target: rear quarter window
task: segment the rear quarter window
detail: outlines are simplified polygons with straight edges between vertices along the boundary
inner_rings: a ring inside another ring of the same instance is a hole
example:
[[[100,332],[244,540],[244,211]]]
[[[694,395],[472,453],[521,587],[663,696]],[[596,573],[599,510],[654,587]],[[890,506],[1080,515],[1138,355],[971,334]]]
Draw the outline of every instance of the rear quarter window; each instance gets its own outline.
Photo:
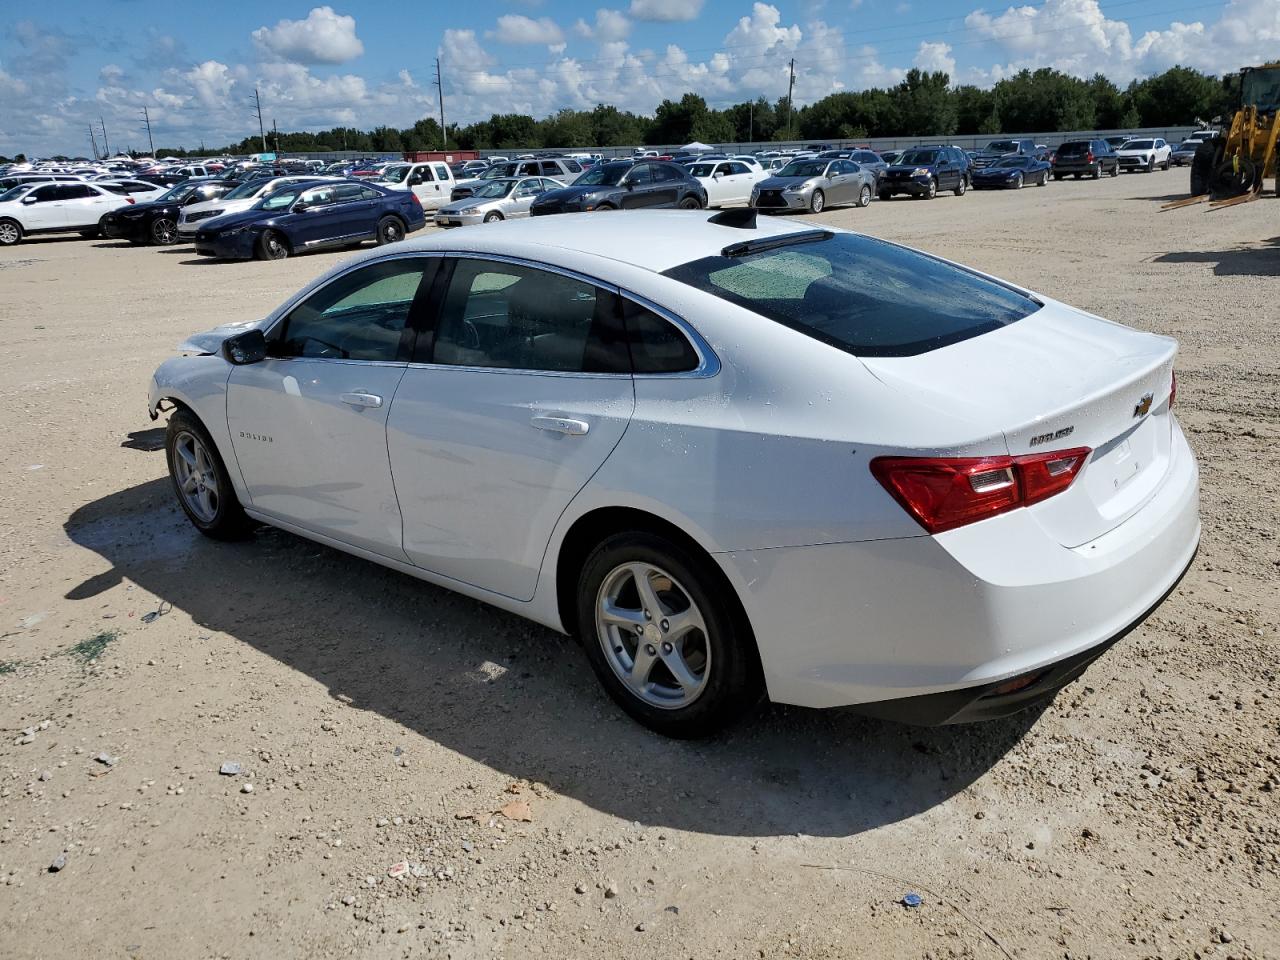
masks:
[[[866,236],[838,233],[742,256],[712,256],[672,268],[665,275],[738,305],[837,348],[859,356],[914,356],[1001,328],[1033,313],[1042,306],[1029,296],[1013,288],[926,255]]]

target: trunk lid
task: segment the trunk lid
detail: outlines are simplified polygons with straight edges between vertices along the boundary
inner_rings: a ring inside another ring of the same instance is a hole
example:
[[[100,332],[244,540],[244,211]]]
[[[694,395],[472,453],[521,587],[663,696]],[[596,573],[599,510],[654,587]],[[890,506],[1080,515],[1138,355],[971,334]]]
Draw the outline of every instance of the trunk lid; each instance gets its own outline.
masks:
[[[1008,454],[1018,455],[1088,447],[1092,453],[1071,489],[1029,508],[1048,533],[1068,548],[1087,543],[1127,520],[1155,494],[1170,465],[1172,422],[1169,403],[1176,343],[1171,338],[1145,333],[1045,300],[1045,307],[1029,317],[995,331],[918,356],[897,358],[863,357],[863,363],[884,382],[908,395],[911,400],[972,422],[981,431],[1005,436]]]

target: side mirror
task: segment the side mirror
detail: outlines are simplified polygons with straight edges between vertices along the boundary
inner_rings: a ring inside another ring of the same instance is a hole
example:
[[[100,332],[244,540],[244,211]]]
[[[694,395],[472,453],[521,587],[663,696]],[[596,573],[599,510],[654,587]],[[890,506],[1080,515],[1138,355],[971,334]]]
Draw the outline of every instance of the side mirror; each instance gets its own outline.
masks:
[[[721,179],[724,174],[720,171],[716,171],[713,175],[713,179]]]
[[[620,183],[626,190],[630,191],[634,190],[635,182],[625,180]]]
[[[24,197],[21,202],[25,205],[31,205],[37,202],[36,198],[32,197]]]
[[[255,363],[265,359],[267,354],[265,337],[261,329],[254,328],[229,338],[223,342],[222,352],[226,360],[235,365],[243,365]]]
[[[299,213],[307,211],[311,207],[307,202],[299,201],[294,204],[293,211],[295,213]]]

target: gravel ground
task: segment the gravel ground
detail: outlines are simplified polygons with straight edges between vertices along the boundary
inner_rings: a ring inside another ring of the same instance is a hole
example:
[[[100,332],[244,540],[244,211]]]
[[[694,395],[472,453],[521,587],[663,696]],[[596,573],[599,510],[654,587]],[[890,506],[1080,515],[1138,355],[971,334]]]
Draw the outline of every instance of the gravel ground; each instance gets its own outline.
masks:
[[[915,729],[843,714],[770,707],[715,742],[668,743],[628,721],[605,699],[571,641],[482,605],[277,531],[231,546],[198,538],[174,506],[143,397],[150,372],[188,332],[260,315],[342,255],[314,255],[276,263],[208,264],[185,248],[137,249],[109,241],[37,240],[0,252],[0,411],[7,435],[0,463],[0,933],[3,957],[358,957],[1255,958],[1280,956],[1280,693],[1276,692],[1280,218],[1274,196],[1234,210],[1158,212],[1159,201],[1185,190],[1185,170],[920,202],[902,199],[820,216],[963,261],[1108,317],[1180,338],[1178,412],[1202,463],[1204,544],[1192,571],[1165,605],[1042,711],[970,728]]]

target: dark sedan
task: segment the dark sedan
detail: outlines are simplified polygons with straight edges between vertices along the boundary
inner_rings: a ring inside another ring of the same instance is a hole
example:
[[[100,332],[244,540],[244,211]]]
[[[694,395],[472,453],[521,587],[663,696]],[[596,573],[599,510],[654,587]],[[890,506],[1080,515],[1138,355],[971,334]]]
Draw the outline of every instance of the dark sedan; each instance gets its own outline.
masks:
[[[294,253],[337,247],[354,246],[371,239],[380,244],[396,242],[425,225],[425,216],[419,199],[410,191],[388,190],[366,182],[325,182],[293,184],[266,195],[252,209],[215,218],[194,235],[197,254],[223,259],[247,259],[280,260]]]
[[[1051,165],[1048,161],[1032,156],[1011,156],[999,159],[987,167],[974,170],[971,175],[971,185],[974,189],[993,188],[1005,188],[1020,189],[1026,184],[1035,184],[1042,187],[1047,183],[1051,173]]]
[[[542,194],[531,206],[530,215],[535,216],[563,213],[658,207],[667,208],[697,209],[707,206],[706,189],[684,168],[671,162],[657,161],[636,162],[625,160],[603,163],[582,174],[570,186]]]
[[[190,179],[180,183],[153,202],[121,207],[106,214],[99,224],[105,236],[115,239],[124,239],[137,244],[171,245],[178,239],[177,224],[181,208],[191,204],[218,199],[236,187],[235,183],[218,180],[204,180]]]

